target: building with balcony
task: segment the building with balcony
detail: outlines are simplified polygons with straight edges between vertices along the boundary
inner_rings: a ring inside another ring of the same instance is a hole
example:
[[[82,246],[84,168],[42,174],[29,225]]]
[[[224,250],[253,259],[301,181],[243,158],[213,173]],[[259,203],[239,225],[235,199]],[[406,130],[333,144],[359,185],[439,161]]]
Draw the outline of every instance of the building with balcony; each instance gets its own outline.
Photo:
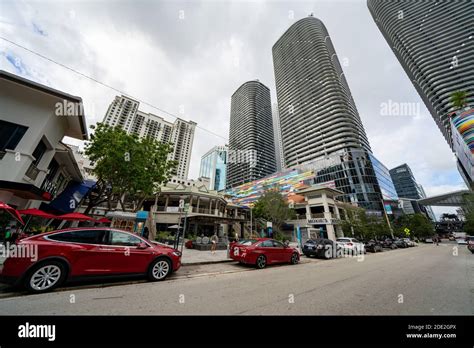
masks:
[[[296,220],[286,221],[289,224],[300,228],[303,242],[307,239],[312,238],[327,238],[335,241],[337,237],[344,237],[341,224],[342,220],[345,219],[345,208],[347,204],[337,199],[343,192],[334,188],[324,187],[317,185],[313,186],[297,191],[296,195],[299,199],[294,201],[293,206],[296,213]]]
[[[226,188],[231,188],[266,176],[276,172],[275,150],[274,141],[273,127],[270,92],[269,88],[257,80],[244,82],[234,93],[231,98],[231,103],[229,137],[229,152],[226,177]]]
[[[169,183],[162,187],[160,192],[156,199],[156,203],[152,200],[148,200],[144,202],[144,210],[150,211],[152,221],[156,226],[156,231],[175,231],[174,226],[178,225],[184,226],[185,214],[179,206],[180,200],[184,200],[184,204],[188,205],[188,210],[186,220],[186,236],[191,234],[197,236],[203,235],[210,236],[216,232],[221,238],[226,235],[233,236],[237,233],[244,238],[244,232],[248,229],[247,225],[250,219],[250,213],[249,209],[232,203],[227,200],[225,196],[214,190],[209,190],[204,184],[200,185],[187,186],[182,184],[175,184]]]
[[[18,209],[39,207],[42,201],[50,201],[63,191],[70,182],[83,182],[83,176],[74,156],[72,149],[62,141],[65,136],[79,140],[88,140],[85,117],[83,111],[82,99],[37,83],[4,71],[0,71],[0,200]]]
[[[134,134],[140,137],[150,137],[164,143],[171,143],[173,146],[173,151],[169,156],[169,160],[174,160],[178,162],[178,166],[176,172],[176,176],[182,179],[187,179],[194,137],[195,128],[197,124],[192,121],[187,121],[177,118],[174,122],[170,122],[159,116],[150,113],[146,113],[138,110],[140,102],[125,96],[116,96],[114,100],[110,105],[104,117],[103,122],[111,126],[118,126],[130,134]]]

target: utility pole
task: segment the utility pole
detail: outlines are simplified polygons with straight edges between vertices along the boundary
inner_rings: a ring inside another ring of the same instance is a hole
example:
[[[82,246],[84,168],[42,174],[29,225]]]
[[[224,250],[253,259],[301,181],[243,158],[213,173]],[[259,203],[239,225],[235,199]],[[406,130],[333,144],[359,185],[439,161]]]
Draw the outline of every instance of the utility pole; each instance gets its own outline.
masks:
[[[391,225],[390,221],[388,217],[388,214],[386,213],[385,206],[383,200],[383,198],[381,201],[382,205],[385,218],[387,223],[390,230],[392,241],[394,238],[393,229]]]

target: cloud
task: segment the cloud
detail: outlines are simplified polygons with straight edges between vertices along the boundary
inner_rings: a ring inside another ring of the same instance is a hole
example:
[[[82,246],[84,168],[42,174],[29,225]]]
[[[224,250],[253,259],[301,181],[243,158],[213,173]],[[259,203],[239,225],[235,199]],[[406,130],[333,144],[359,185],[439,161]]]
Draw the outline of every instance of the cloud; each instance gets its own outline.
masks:
[[[229,133],[230,96],[245,81],[258,79],[270,88],[273,103],[276,99],[271,47],[291,24],[312,12],[325,23],[339,58],[348,62],[343,68],[375,156],[390,168],[403,163],[410,165],[418,181],[433,193],[432,188],[449,189],[463,185],[448,145],[371,17],[364,0],[351,2],[307,1],[252,2],[168,1],[154,2],[137,0],[114,2],[113,6],[105,2],[5,2],[0,15],[0,29],[5,37],[105,83],[186,119],[193,119],[201,127],[219,135],[215,136],[201,129],[196,130],[189,177],[196,178],[199,172],[200,157],[213,146],[225,144]],[[3,69],[26,76],[56,88],[83,97],[88,125],[102,120],[109,104],[118,93],[1,40],[1,63]],[[399,103],[414,103],[419,106],[419,116],[381,116],[381,104],[390,100]],[[172,117],[142,104],[143,111],[155,113],[171,121]],[[14,57],[21,57],[21,66],[11,65]],[[180,114],[180,106],[184,106],[184,114]]]

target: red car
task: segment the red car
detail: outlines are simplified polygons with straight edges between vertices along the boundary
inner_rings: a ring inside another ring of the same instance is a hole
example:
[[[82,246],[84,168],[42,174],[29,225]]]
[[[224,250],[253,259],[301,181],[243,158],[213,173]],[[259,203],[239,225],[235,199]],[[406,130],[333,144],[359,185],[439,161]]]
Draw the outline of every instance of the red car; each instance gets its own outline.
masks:
[[[268,238],[260,238],[256,239],[248,239],[231,243],[229,251],[231,258],[242,263],[256,265],[257,268],[264,268],[267,264],[286,263],[297,264],[299,261],[299,253],[297,249],[288,246],[278,241]]]
[[[51,290],[66,281],[86,277],[98,277],[139,274],[147,275],[150,280],[154,281],[163,280],[170,274],[181,267],[181,253],[177,250],[164,245],[149,241],[129,232],[106,227],[92,228],[79,228],[59,230],[45,233],[19,240],[16,244],[17,254],[6,259],[0,273],[0,281],[25,286],[30,292],[45,292]]]

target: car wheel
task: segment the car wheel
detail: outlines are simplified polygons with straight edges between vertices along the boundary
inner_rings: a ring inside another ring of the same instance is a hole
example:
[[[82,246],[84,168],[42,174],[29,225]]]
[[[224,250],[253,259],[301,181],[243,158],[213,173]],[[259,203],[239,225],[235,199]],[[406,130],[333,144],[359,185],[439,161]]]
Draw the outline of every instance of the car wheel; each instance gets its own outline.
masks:
[[[63,283],[65,279],[66,275],[66,269],[65,265],[61,262],[57,261],[46,261],[34,266],[31,270],[30,270],[25,278],[25,286],[29,292],[40,293],[50,291]]]
[[[290,260],[290,263],[293,264],[293,265],[298,263],[299,261],[299,255],[297,253],[293,253]]]
[[[474,254],[474,249],[469,250],[472,251],[470,252]]]
[[[152,262],[149,268],[148,276],[149,280],[154,281],[160,281],[165,279],[171,272],[171,262],[167,259],[162,257],[157,259]]]
[[[258,269],[262,269],[265,268],[266,264],[267,260],[266,262],[266,257],[263,255],[261,255],[257,258],[256,262],[256,266]]]

